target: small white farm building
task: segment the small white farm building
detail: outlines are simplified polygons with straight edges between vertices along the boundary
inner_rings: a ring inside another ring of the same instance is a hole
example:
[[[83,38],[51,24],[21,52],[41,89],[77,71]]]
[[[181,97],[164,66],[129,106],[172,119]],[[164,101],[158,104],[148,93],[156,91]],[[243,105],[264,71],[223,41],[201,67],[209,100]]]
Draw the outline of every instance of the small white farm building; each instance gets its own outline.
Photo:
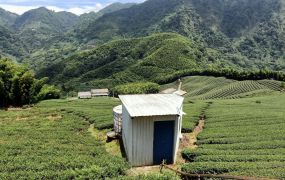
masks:
[[[91,91],[92,97],[103,96],[109,96],[109,90],[107,89],[92,89]]]
[[[166,163],[171,164],[175,163],[178,149],[181,132],[183,109],[183,102],[184,98],[175,94],[152,94],[150,95],[123,95],[119,96],[122,102],[122,138],[128,161],[129,161],[132,166],[139,166],[156,165],[161,164],[164,159]]]
[[[78,92],[78,98],[81,99],[91,99],[92,98],[91,93],[92,92],[87,91],[89,92]]]

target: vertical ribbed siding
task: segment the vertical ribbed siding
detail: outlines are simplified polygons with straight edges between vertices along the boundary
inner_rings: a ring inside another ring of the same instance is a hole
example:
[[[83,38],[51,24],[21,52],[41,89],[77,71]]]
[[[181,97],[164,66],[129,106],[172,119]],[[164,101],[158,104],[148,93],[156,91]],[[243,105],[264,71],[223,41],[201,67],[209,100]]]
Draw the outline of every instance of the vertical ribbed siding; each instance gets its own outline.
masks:
[[[153,165],[153,151],[154,121],[164,121],[175,120],[174,148],[174,162],[176,159],[176,155],[178,150],[179,142],[179,132],[180,134],[179,125],[182,122],[178,120],[182,117],[176,116],[163,116],[141,117],[131,118],[125,107],[123,105],[123,140],[125,149],[127,154],[128,160],[132,166],[138,166]]]
[[[133,166],[137,166],[152,165],[153,163],[153,121],[146,117],[139,117],[141,118],[136,118],[132,120],[132,130],[133,128],[132,137],[133,137],[132,142],[133,146],[132,147],[132,156],[133,158],[131,163]]]
[[[131,126],[131,119],[128,112],[125,107],[124,105],[122,108],[122,119],[123,123],[122,130],[122,134],[123,142],[125,150],[127,157],[127,158],[130,162],[132,158],[131,155],[131,150],[130,145],[132,144],[130,143],[131,137],[131,133],[130,135],[132,127]]]
[[[173,149],[174,147],[173,156],[173,162],[175,165],[176,161],[176,156],[178,151],[179,145],[180,139],[179,141],[180,131],[180,126],[181,126],[183,125],[179,123],[181,122],[180,120],[180,116],[177,116],[175,122],[175,126],[174,141],[174,145]]]
[[[153,151],[154,121],[164,121],[175,120],[175,134],[173,138],[174,138],[174,161],[176,155],[178,146],[179,144],[178,126],[179,120],[178,122],[177,116],[154,116],[150,117],[139,117],[131,119],[132,123],[132,141],[130,141],[132,150],[132,159],[130,162],[132,166],[139,166],[152,165],[153,163]]]

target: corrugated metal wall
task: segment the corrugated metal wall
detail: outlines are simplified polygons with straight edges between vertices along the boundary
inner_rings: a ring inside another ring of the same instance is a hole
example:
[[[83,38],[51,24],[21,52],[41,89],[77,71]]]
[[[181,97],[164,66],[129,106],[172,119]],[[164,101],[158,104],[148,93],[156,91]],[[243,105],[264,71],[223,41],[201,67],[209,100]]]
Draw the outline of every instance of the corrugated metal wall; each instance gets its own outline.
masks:
[[[132,119],[132,160],[130,161],[132,166],[141,166],[152,165],[153,163],[153,156],[154,126],[154,121],[167,121],[174,120],[176,121],[175,126],[174,149],[174,154],[176,154],[177,138],[177,127],[178,129],[177,122],[177,116],[154,116],[150,117],[139,117]]]
[[[122,119],[123,123],[122,128],[122,134],[123,142],[124,146],[128,161],[132,162],[131,161],[131,144],[132,134],[131,136],[132,129],[131,125],[132,123],[131,118],[129,114],[124,105],[122,107]]]
[[[132,156],[133,158],[131,163],[133,166],[152,165],[153,161],[153,156],[152,158],[153,150],[153,129],[154,129],[153,125],[153,121],[148,119],[149,118],[136,118],[132,120],[132,129],[133,127],[132,136],[133,136],[132,143]]]
[[[122,136],[124,145],[128,160],[132,166],[144,166],[153,164],[153,157],[154,125],[154,121],[167,121],[174,120],[175,122],[174,147],[174,163],[176,160],[176,155],[178,150],[179,144],[179,123],[181,123],[181,116],[161,116],[141,117],[131,118],[128,112],[124,106],[122,107],[123,116],[122,114],[123,119]]]

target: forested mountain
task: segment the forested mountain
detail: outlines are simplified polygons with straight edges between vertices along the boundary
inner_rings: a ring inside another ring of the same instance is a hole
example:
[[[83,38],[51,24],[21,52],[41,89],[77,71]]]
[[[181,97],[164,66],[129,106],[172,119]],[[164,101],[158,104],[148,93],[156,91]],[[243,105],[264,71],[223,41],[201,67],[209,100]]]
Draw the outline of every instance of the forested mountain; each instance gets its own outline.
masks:
[[[23,43],[20,40],[15,34],[12,30],[9,29],[5,26],[0,25],[0,55],[6,56],[12,58],[13,60],[13,57],[18,57],[22,55],[25,52]]]
[[[0,25],[7,26],[11,26],[13,25],[15,21],[18,16],[18,15],[7,11],[1,8],[0,9]]]
[[[229,66],[234,67],[234,65],[226,61],[219,59],[219,55],[213,50],[207,49],[200,44],[195,43],[180,35],[172,33],[163,33],[161,34],[156,34],[146,37],[113,41],[100,46],[92,50],[78,53],[65,59],[59,61],[51,66],[42,69],[38,71],[38,76],[42,77],[46,76],[50,78],[51,81],[57,84],[65,84],[66,87],[74,87],[79,84],[107,87],[111,87],[118,84],[130,82],[143,81],[157,81],[179,71],[193,69],[220,68]]]
[[[44,8],[40,8],[27,12],[21,16],[14,17],[15,24],[9,25],[3,23],[0,27],[1,55],[14,57],[20,61],[28,62],[32,68],[36,70],[39,76],[50,76],[52,82],[72,84],[83,82],[91,82],[95,84],[105,84],[110,80],[112,85],[119,81],[125,82],[131,79],[140,80],[153,80],[153,77],[173,73],[184,68],[204,68],[209,65],[215,67],[228,67],[238,69],[265,69],[277,71],[285,71],[285,32],[284,28],[285,22],[285,0],[156,0],[149,0],[139,4],[125,4],[115,3],[96,13],[92,12],[78,16],[65,12],[54,12]],[[156,64],[147,66],[148,71],[142,70],[143,74],[139,74],[133,68],[141,67],[139,62],[149,62],[145,59],[151,58],[156,61],[163,61],[171,53],[170,64],[166,63],[167,66],[160,67]],[[191,48],[182,52],[177,47],[185,48],[185,42],[192,44]],[[4,11],[0,16],[0,20],[9,15],[13,18],[13,14]],[[179,63],[179,69],[172,68],[173,63]],[[141,47],[141,42],[152,45],[145,47]],[[174,39],[178,47],[172,45]],[[189,54],[196,54],[194,59]],[[158,34],[160,33],[177,33],[175,34]],[[149,78],[151,72],[154,76]],[[201,54],[197,55],[197,49]],[[155,33],[154,36],[146,37]],[[150,40],[156,42],[151,44]]]
[[[79,23],[75,25],[73,30],[76,34],[80,34],[82,29],[84,29],[88,28],[91,24],[95,23],[96,20],[106,14],[118,11],[120,10],[129,8],[135,5],[135,3],[114,3],[104,8],[98,12],[94,12],[86,13],[80,16],[79,19],[80,17]]]
[[[0,29],[1,37],[0,35],[1,49],[0,54],[14,58],[20,61],[26,59],[33,64],[33,67],[38,66],[38,64],[42,64],[42,59],[49,59],[49,56],[54,55],[45,52],[54,52],[55,48],[57,52],[63,49],[68,55],[68,52],[73,52],[75,46],[79,47],[76,39],[71,37],[72,31],[76,32],[78,29],[85,28],[94,21],[105,14],[131,7],[135,3],[128,3],[124,4],[120,3],[114,3],[104,8],[100,11],[96,13],[94,12],[84,14],[80,16],[67,12],[55,12],[43,7],[28,11],[21,16],[11,13],[0,8]],[[39,57],[40,55],[39,62],[34,61],[33,57]]]
[[[23,45],[20,41],[14,34],[12,27],[11,27],[14,23],[15,22],[18,15],[11,13],[5,10],[0,8],[0,54],[10,57],[11,56],[19,56],[23,50],[23,48],[22,50]]]
[[[129,8],[136,4],[137,3],[121,3],[117,2],[117,3],[110,4],[110,5],[104,8],[97,13],[104,15],[105,14],[106,14],[114,12],[120,10]]]
[[[40,26],[44,27],[44,26],[48,27],[53,31],[58,32],[62,32],[68,29],[76,23],[79,17],[71,13],[65,12],[55,12],[47,9],[43,7],[40,8],[31,10],[25,13],[17,18],[15,24],[14,23],[15,28],[22,31],[26,29],[35,29],[40,28]]]
[[[27,53],[31,53],[35,51],[44,47],[49,46],[55,42],[57,42],[64,37],[64,33],[70,29],[74,24],[78,22],[79,17],[71,13],[65,12],[55,12],[47,9],[43,7],[37,9],[31,10],[18,17],[15,22],[14,27],[18,35],[22,42],[24,42],[27,49]]]
[[[108,14],[100,18],[86,28],[81,30],[77,35],[78,39],[96,42],[99,40],[107,41],[111,39],[116,39],[126,37],[131,37],[144,36],[156,32],[176,32],[185,36],[196,42],[204,43],[208,47],[213,48],[224,54],[225,58],[245,68],[249,67],[274,69],[279,70],[285,70],[284,61],[284,24],[284,0],[219,0],[215,1],[207,0],[149,0],[144,3],[125,9]]]

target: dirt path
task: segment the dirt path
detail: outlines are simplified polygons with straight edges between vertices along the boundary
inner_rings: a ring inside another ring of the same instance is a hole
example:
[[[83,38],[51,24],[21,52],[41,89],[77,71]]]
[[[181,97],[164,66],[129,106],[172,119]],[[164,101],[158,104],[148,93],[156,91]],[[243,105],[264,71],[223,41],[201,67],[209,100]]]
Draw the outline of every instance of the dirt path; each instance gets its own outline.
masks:
[[[180,143],[179,150],[177,157],[177,163],[180,164],[185,163],[185,161],[182,157],[181,151],[186,148],[193,149],[197,148],[197,136],[202,132],[205,125],[206,120],[206,116],[205,113],[210,107],[212,103],[213,102],[209,102],[205,108],[201,111],[200,119],[198,122],[198,123],[193,130],[193,132],[189,133],[185,133],[184,132],[183,137]]]
[[[200,119],[198,124],[194,129],[192,133],[190,133],[190,140],[189,145],[188,147],[192,149],[194,149],[198,147],[196,144],[197,140],[197,136],[202,132],[205,125],[205,119],[203,118],[201,119]]]

